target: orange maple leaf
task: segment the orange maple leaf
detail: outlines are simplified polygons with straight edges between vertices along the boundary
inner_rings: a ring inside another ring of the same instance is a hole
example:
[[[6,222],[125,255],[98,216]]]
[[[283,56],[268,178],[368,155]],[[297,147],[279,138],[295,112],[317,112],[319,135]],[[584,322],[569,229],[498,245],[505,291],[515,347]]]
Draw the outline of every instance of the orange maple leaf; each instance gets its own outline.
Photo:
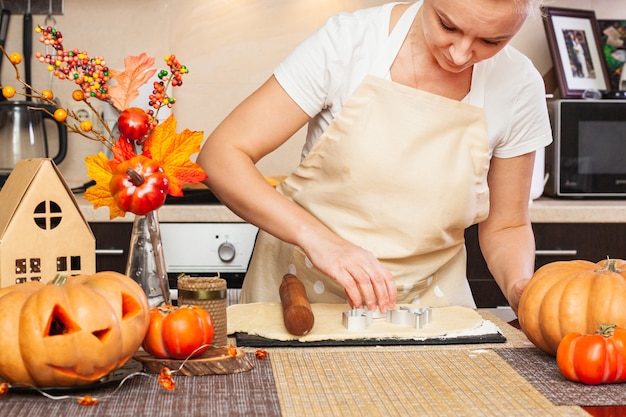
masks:
[[[95,185],[87,189],[84,194],[84,198],[91,202],[95,209],[102,207],[109,207],[110,219],[118,217],[124,217],[126,212],[119,208],[112,195],[110,189],[110,182],[112,178],[114,168],[103,152],[96,155],[90,155],[85,158],[88,174],[89,177],[96,181]]]
[[[200,146],[203,139],[203,132],[196,132],[186,129],[179,134],[176,133],[176,118],[172,115],[156,127],[144,144],[144,154],[148,153],[151,158],[159,163],[170,180],[168,194],[175,196],[183,196],[182,186],[186,183],[199,183],[208,177],[199,165],[191,161],[191,155],[200,151]]]
[[[150,57],[145,52],[137,56],[129,56],[124,59],[125,70],[122,72],[111,69],[109,71],[110,78],[115,80],[118,83],[109,87],[110,103],[120,111],[129,107],[131,102],[139,96],[139,88],[148,82],[148,81],[157,71],[153,66],[155,61],[154,57]]]

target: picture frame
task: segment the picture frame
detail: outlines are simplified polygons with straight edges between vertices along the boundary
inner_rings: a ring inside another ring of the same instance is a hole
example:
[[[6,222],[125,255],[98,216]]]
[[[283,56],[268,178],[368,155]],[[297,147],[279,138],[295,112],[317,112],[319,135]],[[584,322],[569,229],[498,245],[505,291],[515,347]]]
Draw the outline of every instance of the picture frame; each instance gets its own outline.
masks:
[[[599,19],[598,21],[603,50],[609,76],[610,83],[612,91],[626,91],[626,19],[620,20],[603,20]]]
[[[581,98],[585,90],[609,91],[611,88],[606,63],[600,42],[599,27],[594,11],[548,7],[543,7],[544,22],[548,43],[554,66],[561,98]]]

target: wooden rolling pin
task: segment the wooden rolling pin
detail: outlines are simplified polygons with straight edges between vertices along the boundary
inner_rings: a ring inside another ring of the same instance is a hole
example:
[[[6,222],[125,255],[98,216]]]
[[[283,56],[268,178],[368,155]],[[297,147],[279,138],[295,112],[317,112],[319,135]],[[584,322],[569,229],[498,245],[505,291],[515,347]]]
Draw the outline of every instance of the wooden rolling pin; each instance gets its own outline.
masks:
[[[310,332],[314,324],[314,316],[304,286],[295,275],[286,273],[280,286],[279,291],[283,312],[284,323],[288,332],[294,335],[301,336]]]

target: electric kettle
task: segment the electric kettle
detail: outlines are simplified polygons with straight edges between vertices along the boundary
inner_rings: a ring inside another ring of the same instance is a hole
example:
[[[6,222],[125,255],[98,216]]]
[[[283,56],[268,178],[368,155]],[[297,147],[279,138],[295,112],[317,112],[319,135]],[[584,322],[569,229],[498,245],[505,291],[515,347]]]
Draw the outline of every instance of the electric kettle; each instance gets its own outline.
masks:
[[[58,147],[56,154],[52,158],[55,164],[59,164],[66,156],[67,148],[67,129],[64,124],[56,121],[52,115],[56,109],[53,105],[40,104],[29,101],[5,101],[0,103],[0,175],[8,176],[19,160],[31,158],[50,158],[49,139],[56,137],[47,129],[51,125],[56,126]],[[49,114],[41,109],[48,109]],[[52,120],[52,124],[47,119]]]

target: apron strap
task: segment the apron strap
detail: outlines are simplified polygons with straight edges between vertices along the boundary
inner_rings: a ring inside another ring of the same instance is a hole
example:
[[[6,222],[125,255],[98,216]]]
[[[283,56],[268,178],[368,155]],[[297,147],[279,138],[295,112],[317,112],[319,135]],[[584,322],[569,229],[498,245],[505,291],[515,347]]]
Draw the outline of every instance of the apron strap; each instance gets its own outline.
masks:
[[[399,20],[387,40],[387,44],[382,55],[378,61],[373,67],[371,73],[373,75],[383,78],[389,73],[389,70],[399,51],[409,31],[415,17],[423,1],[417,1],[408,8]]]

